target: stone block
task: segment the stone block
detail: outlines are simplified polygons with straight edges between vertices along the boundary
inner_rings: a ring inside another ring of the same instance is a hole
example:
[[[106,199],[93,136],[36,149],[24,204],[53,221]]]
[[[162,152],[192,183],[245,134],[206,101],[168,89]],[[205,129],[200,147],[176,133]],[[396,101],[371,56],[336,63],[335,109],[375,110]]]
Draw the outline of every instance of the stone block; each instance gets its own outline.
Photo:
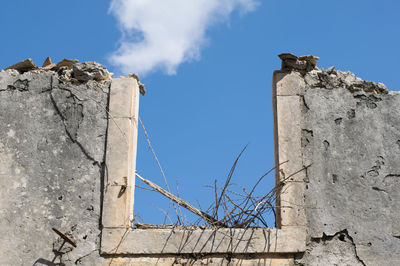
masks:
[[[104,228],[125,228],[129,226],[129,206],[129,199],[131,195],[131,186],[111,186],[106,187],[104,191],[103,206],[102,224]]]
[[[103,213],[103,225],[113,227],[123,227],[130,226],[130,222],[133,218],[134,191],[135,181],[136,158],[137,140],[139,97],[139,89],[136,79],[122,77],[113,80],[111,84],[110,103],[110,110],[107,137],[105,180],[105,187]],[[123,194],[123,197],[114,197],[119,192],[113,190],[119,190],[124,187],[128,190]]]
[[[112,80],[110,92],[110,99],[109,108],[111,116],[115,118],[121,118],[123,117],[130,118],[135,115],[135,109],[137,108],[135,105],[139,96],[139,89],[137,81],[133,78],[124,77],[120,77]]]
[[[132,171],[133,166],[132,153],[134,152],[132,144],[134,140],[134,127],[131,119],[123,118],[115,118],[109,120],[107,136],[106,161],[105,182],[106,185],[128,185],[128,178],[131,178],[133,174]]]
[[[291,71],[293,72],[279,71],[275,71],[273,77],[273,83],[276,87],[276,95],[279,96],[289,96],[300,95],[301,91],[305,88],[306,84],[303,78],[299,72]]]
[[[282,181],[286,184],[280,190],[279,197],[281,209],[278,211],[280,212],[279,221],[281,226],[306,226],[304,199],[304,183],[306,180],[306,170],[303,164],[302,151],[303,130],[301,128],[301,107],[300,96],[276,96],[277,114],[277,140],[278,158],[280,165],[277,177],[279,182]]]
[[[305,251],[306,231],[301,227],[291,227],[283,229],[264,229],[260,228],[240,229],[230,229],[226,228],[212,229],[131,229],[103,229],[103,238],[101,252],[105,254],[141,255],[160,254],[223,254],[227,253],[238,254],[246,254],[293,253]]]
[[[130,265],[134,266],[138,265],[143,266],[151,266],[155,265],[160,266],[169,266],[174,265],[179,266],[184,265],[201,266],[199,265],[220,266],[230,266],[228,265],[240,266],[238,265],[245,266],[261,265],[270,266],[293,266],[295,261],[291,258],[236,258],[214,257],[212,256],[204,258],[194,258],[190,259],[171,256],[172,257],[146,257],[142,257],[126,258],[122,257],[116,258],[111,258],[104,262],[103,266],[125,266]]]

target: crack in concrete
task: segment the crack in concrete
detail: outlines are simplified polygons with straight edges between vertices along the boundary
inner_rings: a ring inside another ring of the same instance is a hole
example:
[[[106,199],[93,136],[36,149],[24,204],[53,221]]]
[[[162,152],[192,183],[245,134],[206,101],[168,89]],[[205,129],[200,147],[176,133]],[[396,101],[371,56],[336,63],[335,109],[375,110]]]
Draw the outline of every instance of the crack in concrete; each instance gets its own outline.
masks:
[[[86,257],[90,256],[93,252],[99,251],[99,249],[94,249],[96,250],[93,250],[87,254],[84,255],[75,260],[75,265],[79,265],[77,264],[82,262],[80,261]]]
[[[17,90],[21,92],[24,92],[29,91],[29,81],[26,79],[21,80],[20,78],[13,83],[13,85],[6,85],[8,86],[4,89],[1,89],[0,87],[0,91],[13,91]]]
[[[330,235],[325,235],[327,234],[323,233],[322,237],[316,238],[311,238],[311,242],[312,241],[317,243],[330,241],[333,240],[337,235],[339,240],[345,242],[346,238],[349,240],[354,249],[354,255],[357,260],[364,266],[366,266],[366,265],[362,259],[361,259],[357,253],[357,247],[355,243],[353,238],[349,234],[347,229],[344,229],[344,230],[334,233],[336,234]]]
[[[58,106],[57,103],[52,94],[53,89],[54,91],[53,84],[53,77],[51,77],[51,88],[49,94],[50,99],[54,108],[56,112],[60,117],[63,123],[65,131],[68,137],[72,142],[73,143],[77,145],[85,156],[86,158],[93,162],[93,165],[96,165],[101,168],[101,163],[95,160],[83,146],[77,139],[77,135],[78,133],[79,127],[84,118],[83,111],[83,105],[79,103],[75,104],[78,106],[78,112],[81,116],[81,118],[78,122],[76,128],[72,127],[72,133],[70,127],[71,125],[68,125],[68,120]],[[71,93],[71,97],[74,99],[74,103],[76,103],[75,101],[74,94]]]

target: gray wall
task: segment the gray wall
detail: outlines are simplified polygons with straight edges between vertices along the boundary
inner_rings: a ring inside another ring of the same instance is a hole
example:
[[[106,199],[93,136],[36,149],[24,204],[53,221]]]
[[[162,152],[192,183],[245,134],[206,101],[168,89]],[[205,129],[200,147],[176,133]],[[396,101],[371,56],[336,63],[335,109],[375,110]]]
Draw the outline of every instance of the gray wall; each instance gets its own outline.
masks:
[[[99,265],[104,262],[99,254],[101,227],[102,188],[105,171],[105,152],[107,125],[107,115],[110,81],[95,81],[90,77],[79,81],[74,78],[74,70],[65,68],[54,71],[34,70],[21,74],[14,70],[0,71],[0,265],[52,265],[57,262],[63,265]],[[400,265],[400,219],[398,210],[400,196],[400,94],[387,91],[383,84],[362,81],[349,72],[315,69],[313,64],[298,62],[290,56],[290,62],[283,63],[283,70],[289,75],[295,75],[301,87],[301,140],[303,165],[307,166],[305,204],[308,231],[307,252],[296,254],[295,263],[299,265]],[[77,244],[77,248],[62,243],[61,239],[52,231],[53,227],[70,236]],[[177,255],[170,255],[164,265],[173,264]],[[280,260],[279,254],[272,254],[273,259]],[[293,265],[285,260],[282,265]],[[248,260],[248,265],[256,263]]]
[[[306,82],[302,92],[302,149],[303,165],[308,167],[306,182],[305,204],[309,235],[306,253],[298,256],[297,263],[303,265],[400,265],[400,94],[396,92],[388,92],[384,85],[357,79],[352,73],[336,71],[332,68],[328,70],[315,69],[308,72],[302,72],[295,69],[289,70],[297,73]]]
[[[97,82],[92,80],[82,83],[69,78],[73,70],[61,69],[58,73],[51,71],[35,70],[21,74],[14,70],[0,71],[0,261],[0,265],[45,265],[53,265],[49,262],[66,264],[98,265],[100,225],[101,191],[104,168],[107,116],[106,112],[110,81]],[[52,230],[52,226],[76,240],[77,248],[73,248],[67,243],[60,249],[62,241]]]

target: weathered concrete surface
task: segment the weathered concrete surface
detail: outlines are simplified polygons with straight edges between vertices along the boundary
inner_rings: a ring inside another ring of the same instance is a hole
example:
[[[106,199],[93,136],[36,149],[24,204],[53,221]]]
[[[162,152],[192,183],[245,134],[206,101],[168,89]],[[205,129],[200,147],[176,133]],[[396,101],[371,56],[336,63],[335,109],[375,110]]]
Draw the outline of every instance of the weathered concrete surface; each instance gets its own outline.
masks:
[[[72,84],[60,78],[59,74],[53,71],[34,70],[20,74],[14,69],[0,72],[0,249],[0,265],[51,265],[51,261],[65,265],[101,265],[99,256],[101,191],[107,122],[106,112],[110,81],[100,83],[90,80],[86,83]],[[52,226],[69,235],[77,243],[77,249],[66,243],[60,250],[62,241],[52,230]]]
[[[103,254],[136,255],[173,254],[185,255],[206,254],[247,254],[288,253],[292,254],[305,251],[306,231],[302,228],[293,226],[284,230],[257,228],[240,229],[236,228],[198,229],[139,229],[129,230],[123,229],[117,230],[107,229],[103,229],[103,238],[101,250]]]
[[[251,258],[251,256],[237,257],[231,255],[224,257],[215,257],[204,255],[197,258],[166,257],[144,257],[146,256],[135,258],[113,258],[105,264],[102,265],[107,266],[115,266],[130,265],[134,266],[138,265],[143,266],[188,266],[186,265],[195,266],[205,265],[214,266],[285,266],[294,266],[294,260],[289,256],[281,255],[281,258],[278,257],[274,258]]]
[[[109,104],[110,122],[108,126],[107,135],[106,159],[107,171],[105,177],[105,182],[102,223],[103,228],[111,228],[115,229],[120,228],[131,228],[133,223],[134,217],[133,213],[135,180],[136,159],[138,124],[139,100],[139,87],[136,79],[127,77],[120,77],[112,81]]]
[[[342,231],[344,232],[339,232],[332,236],[325,236],[318,238],[313,239],[308,245],[308,250],[305,256],[303,254],[299,255],[296,261],[296,265],[352,265],[350,266],[360,265],[358,266],[364,265],[356,254],[356,249],[352,239],[349,236],[346,231]],[[380,264],[374,264],[377,265],[382,265]]]
[[[276,187],[278,191],[279,198],[277,200],[277,205],[281,207],[277,209],[276,223],[278,228],[282,228],[294,226],[301,226],[305,227],[307,222],[306,220],[304,207],[304,192],[305,188],[304,181],[306,173],[303,163],[301,154],[301,106],[300,89],[304,83],[299,82],[301,79],[299,73],[295,72],[288,74],[283,71],[276,71],[273,76],[274,114],[274,126],[276,130],[274,134],[275,150],[275,162],[276,166],[280,170],[275,172],[276,176]]]
[[[297,257],[296,263],[300,265],[400,265],[400,213],[398,212],[400,201],[400,93],[388,92],[384,84],[365,81],[357,78],[351,72],[340,72],[331,68],[327,70],[316,69],[306,72],[295,69],[287,70],[287,74],[279,81],[290,87],[292,83],[297,95],[301,96],[301,143],[303,166],[311,165],[307,170],[304,208],[306,213],[309,236],[306,252]],[[285,88],[290,96],[291,88]]]

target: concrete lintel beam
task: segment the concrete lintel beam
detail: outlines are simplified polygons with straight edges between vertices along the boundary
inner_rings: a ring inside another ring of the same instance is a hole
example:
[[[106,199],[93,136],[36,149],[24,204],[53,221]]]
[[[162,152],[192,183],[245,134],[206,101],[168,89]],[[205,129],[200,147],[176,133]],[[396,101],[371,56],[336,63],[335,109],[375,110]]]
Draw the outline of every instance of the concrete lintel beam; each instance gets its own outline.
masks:
[[[254,254],[287,253],[292,254],[305,251],[306,235],[306,230],[302,227],[289,227],[284,229],[268,228],[230,229],[232,228],[206,229],[126,229],[103,229],[103,238],[101,250],[102,254],[124,255],[189,254]]]

